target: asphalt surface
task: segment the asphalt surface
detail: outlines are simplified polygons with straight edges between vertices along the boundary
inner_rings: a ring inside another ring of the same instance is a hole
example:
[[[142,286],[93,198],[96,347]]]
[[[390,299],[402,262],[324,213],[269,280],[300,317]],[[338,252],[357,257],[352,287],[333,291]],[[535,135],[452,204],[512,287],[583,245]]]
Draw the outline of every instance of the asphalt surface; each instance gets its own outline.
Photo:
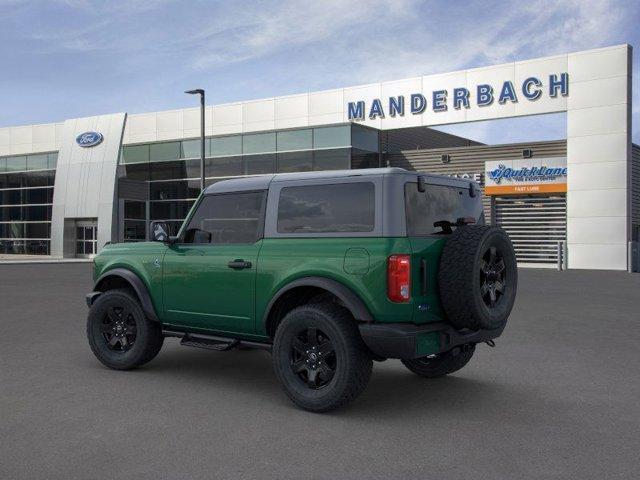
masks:
[[[0,479],[313,479],[591,479],[638,478],[640,443],[640,273],[521,270],[518,299],[508,327],[494,350],[482,344],[468,367],[445,379],[429,380],[416,377],[395,360],[375,364],[372,379],[365,393],[348,407],[332,414],[311,414],[296,409],[281,392],[271,368],[269,353],[258,351],[212,352],[178,346],[177,339],[168,339],[160,355],[146,367],[129,373],[106,370],[92,355],[86,342],[84,293],[91,289],[90,264],[0,265]]]

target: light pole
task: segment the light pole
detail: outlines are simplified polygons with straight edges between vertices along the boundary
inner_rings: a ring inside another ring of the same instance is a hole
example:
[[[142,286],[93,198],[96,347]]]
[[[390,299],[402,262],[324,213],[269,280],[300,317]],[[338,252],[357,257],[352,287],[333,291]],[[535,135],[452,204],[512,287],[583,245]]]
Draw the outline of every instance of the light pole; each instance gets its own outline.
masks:
[[[191,90],[185,91],[185,93],[190,94],[200,94],[201,114],[201,159],[200,163],[201,175],[201,191],[204,191],[205,187],[205,89],[195,89]]]

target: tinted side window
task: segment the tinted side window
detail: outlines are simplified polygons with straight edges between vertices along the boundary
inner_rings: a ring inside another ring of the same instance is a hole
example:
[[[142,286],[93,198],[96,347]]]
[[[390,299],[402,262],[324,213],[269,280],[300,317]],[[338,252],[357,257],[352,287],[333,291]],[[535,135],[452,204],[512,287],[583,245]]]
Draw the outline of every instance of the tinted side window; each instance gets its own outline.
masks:
[[[185,232],[184,243],[240,244],[254,243],[263,236],[263,227],[264,205],[266,197],[266,192],[248,192],[207,196],[201,201],[189,223]]]
[[[455,223],[458,218],[465,216],[464,198],[465,190],[453,187],[427,184],[425,192],[418,192],[417,183],[406,183],[405,188],[405,204],[407,227],[407,235],[412,236],[420,236],[438,233],[442,229],[434,227],[434,223],[443,220]]]
[[[368,232],[373,231],[375,218],[375,191],[373,183],[364,182],[321,185],[286,187],[281,190],[278,208],[277,232],[282,233],[325,233],[348,232]]]

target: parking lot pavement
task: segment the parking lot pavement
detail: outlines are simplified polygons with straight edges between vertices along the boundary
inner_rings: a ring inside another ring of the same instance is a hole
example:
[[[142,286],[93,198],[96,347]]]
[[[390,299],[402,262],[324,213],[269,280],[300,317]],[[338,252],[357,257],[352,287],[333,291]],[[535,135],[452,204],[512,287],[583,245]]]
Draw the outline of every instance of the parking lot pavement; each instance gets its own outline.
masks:
[[[168,339],[160,355],[144,369],[128,372],[109,371],[95,360],[86,344],[84,293],[92,288],[89,264],[58,264],[54,265],[0,265],[0,479],[178,479],[245,478],[390,479],[463,478],[468,479],[637,478],[640,422],[640,328],[640,276],[618,272],[552,271],[522,270],[516,307],[505,332],[494,349],[481,345],[468,367],[446,379],[424,380],[406,371],[398,360],[375,364],[370,385],[360,399],[341,411],[324,415],[305,413],[293,407],[278,387],[266,351],[213,352],[180,347],[175,339]]]

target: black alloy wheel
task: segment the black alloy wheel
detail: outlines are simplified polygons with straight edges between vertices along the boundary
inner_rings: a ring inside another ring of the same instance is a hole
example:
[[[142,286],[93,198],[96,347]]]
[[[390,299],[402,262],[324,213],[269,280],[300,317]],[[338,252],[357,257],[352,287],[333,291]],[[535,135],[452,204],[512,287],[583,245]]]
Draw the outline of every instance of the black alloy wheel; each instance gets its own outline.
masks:
[[[107,311],[101,325],[101,332],[106,342],[108,349],[119,352],[125,352],[132,348],[135,342],[137,335],[137,331],[135,319],[130,309],[125,306],[111,306]]]
[[[294,339],[291,348],[291,367],[294,373],[307,384],[310,389],[319,389],[325,387],[331,380],[335,374],[336,366],[336,359],[335,350],[331,341],[323,332],[314,327],[310,327],[300,332]]]
[[[496,307],[504,295],[506,284],[506,276],[504,259],[502,253],[494,246],[490,246],[482,257],[480,272],[480,293],[484,302],[487,307],[492,308]]]
[[[138,367],[147,363],[157,355],[162,347],[164,338],[160,324],[147,318],[134,291],[123,289],[115,289],[106,291],[98,296],[90,307],[87,319],[87,336],[91,350],[100,362],[110,368],[118,370],[126,370]]]
[[[275,333],[272,354],[274,369],[276,375],[288,397],[298,406],[306,410],[316,412],[324,412],[338,408],[355,399],[364,389],[370,378],[372,366],[372,360],[362,340],[356,321],[348,310],[332,302],[301,305],[288,312],[278,325]]]
[[[444,376],[457,371],[464,367],[471,359],[475,350],[475,345],[469,344],[456,347],[450,351],[415,359],[410,359],[402,360],[402,362],[409,370],[418,375],[425,378],[436,378]]]
[[[456,229],[447,239],[441,255],[438,276],[438,288],[441,301],[449,323],[456,329],[493,330],[504,328],[515,301],[518,278],[517,261],[512,243],[505,231],[499,227],[487,225],[468,225]]]

